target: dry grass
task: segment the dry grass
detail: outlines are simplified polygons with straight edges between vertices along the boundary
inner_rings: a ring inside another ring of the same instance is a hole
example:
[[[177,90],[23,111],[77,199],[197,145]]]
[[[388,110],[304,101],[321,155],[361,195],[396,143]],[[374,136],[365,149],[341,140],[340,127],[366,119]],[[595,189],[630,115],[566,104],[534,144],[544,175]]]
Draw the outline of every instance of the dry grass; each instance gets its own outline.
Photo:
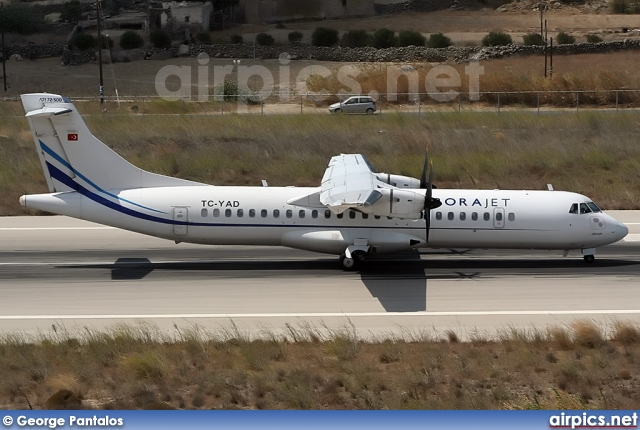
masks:
[[[440,187],[463,188],[483,188],[546,189],[546,183],[552,183],[555,189],[575,191],[589,196],[606,209],[639,209],[637,190],[640,186],[640,148],[637,144],[640,122],[634,113],[589,112],[545,115],[515,112],[491,113],[487,112],[431,113],[422,115],[386,114],[378,116],[282,115],[234,115],[216,116],[194,115],[120,115],[118,111],[102,115],[93,115],[86,118],[91,130],[124,157],[142,168],[163,174],[219,185],[259,185],[262,178],[272,185],[318,185],[330,156],[342,153],[364,153],[380,171],[413,176],[419,176],[425,145],[428,141],[435,168],[435,181]],[[0,193],[5,196],[0,207],[0,215],[29,214],[17,204],[20,195],[47,191],[26,119],[3,116],[0,120]],[[88,111],[94,108],[89,102],[79,106]]]
[[[637,409],[640,405],[638,326],[625,322],[614,322],[606,331],[583,319],[565,329],[553,328],[547,332],[508,330],[496,341],[479,337],[470,343],[458,342],[450,332],[434,336],[442,340],[381,339],[376,341],[359,339],[348,325],[339,330],[304,326],[290,327],[286,336],[264,332],[259,339],[249,339],[232,326],[214,333],[195,326],[184,328],[176,327],[173,333],[160,333],[153,325],[119,326],[105,332],[85,331],[70,333],[61,326],[36,338],[18,334],[6,334],[0,340],[0,408],[28,409],[27,398],[34,408],[141,409],[461,409]],[[602,334],[607,331],[613,333],[609,339]]]

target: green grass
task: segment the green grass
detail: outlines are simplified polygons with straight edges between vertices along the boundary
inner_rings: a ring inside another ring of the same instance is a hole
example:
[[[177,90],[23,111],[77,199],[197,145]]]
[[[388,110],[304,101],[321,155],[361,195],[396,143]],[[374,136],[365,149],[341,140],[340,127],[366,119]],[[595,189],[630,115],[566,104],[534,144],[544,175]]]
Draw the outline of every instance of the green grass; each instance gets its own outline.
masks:
[[[101,332],[86,328],[72,331],[59,324],[36,336],[14,333],[0,335],[0,408],[28,409],[27,399],[34,408],[139,409],[238,409],[637,409],[640,405],[640,327],[628,322],[616,321],[605,327],[599,327],[589,320],[578,320],[568,326],[528,331],[508,329],[494,339],[468,334],[469,342],[460,342],[450,333],[423,333],[418,340],[413,336],[375,339],[358,337],[348,322],[343,329],[332,330],[325,327],[291,326],[282,334],[263,331],[257,338],[243,334],[233,325],[212,332],[194,325],[163,332],[151,324],[119,325]]]
[[[262,178],[272,185],[318,186],[330,156],[342,153],[363,153],[381,171],[417,177],[422,169],[424,149],[428,143],[435,170],[435,183],[441,187],[466,188],[545,189],[548,182],[557,190],[567,190],[586,194],[606,209],[639,209],[637,191],[640,186],[640,147],[637,143],[640,123],[636,113],[591,111],[537,115],[517,112],[436,112],[421,115],[390,113],[372,116],[292,115],[138,115],[96,114],[85,117],[89,128],[101,139],[134,164],[155,172],[218,185],[259,185]],[[18,206],[18,197],[23,194],[47,191],[26,119],[19,117],[0,117],[0,191],[5,197],[0,208],[0,215],[15,215],[29,213]]]

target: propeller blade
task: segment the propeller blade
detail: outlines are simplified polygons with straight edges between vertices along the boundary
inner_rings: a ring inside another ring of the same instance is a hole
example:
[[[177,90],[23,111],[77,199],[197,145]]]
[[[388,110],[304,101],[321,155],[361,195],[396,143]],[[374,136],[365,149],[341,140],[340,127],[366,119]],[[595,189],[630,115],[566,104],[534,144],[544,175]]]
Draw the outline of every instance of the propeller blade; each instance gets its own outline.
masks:
[[[420,188],[423,189],[427,188],[427,170],[429,166],[428,147],[427,145],[425,152],[425,160],[422,173],[420,177]]]

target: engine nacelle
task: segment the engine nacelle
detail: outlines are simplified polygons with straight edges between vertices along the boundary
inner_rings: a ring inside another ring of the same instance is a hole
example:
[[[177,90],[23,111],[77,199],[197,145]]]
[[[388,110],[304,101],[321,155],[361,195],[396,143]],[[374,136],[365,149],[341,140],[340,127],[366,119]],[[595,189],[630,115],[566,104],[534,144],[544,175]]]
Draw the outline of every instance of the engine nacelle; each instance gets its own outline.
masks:
[[[402,189],[420,189],[420,180],[415,178],[406,176],[383,173],[376,173],[376,177],[381,181],[385,183],[396,187]]]
[[[379,195],[374,203],[368,206],[361,208],[362,212],[368,213],[373,215],[412,219],[418,219],[422,217],[422,213],[424,209],[425,195],[419,192],[406,190],[400,190],[392,188],[375,190]]]

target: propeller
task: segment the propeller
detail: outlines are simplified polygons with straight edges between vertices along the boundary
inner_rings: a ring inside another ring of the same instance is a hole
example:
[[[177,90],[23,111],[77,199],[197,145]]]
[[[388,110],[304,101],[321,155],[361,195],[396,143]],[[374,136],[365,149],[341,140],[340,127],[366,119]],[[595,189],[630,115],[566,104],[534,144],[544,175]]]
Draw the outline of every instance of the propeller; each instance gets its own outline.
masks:
[[[432,191],[433,187],[432,183],[433,173],[433,164],[429,161],[428,152],[428,145],[425,152],[425,160],[422,173],[420,179],[420,188],[425,190],[424,211],[424,215],[426,223],[426,241],[429,242],[430,224],[430,211],[441,206],[442,202],[438,199],[432,197]]]

